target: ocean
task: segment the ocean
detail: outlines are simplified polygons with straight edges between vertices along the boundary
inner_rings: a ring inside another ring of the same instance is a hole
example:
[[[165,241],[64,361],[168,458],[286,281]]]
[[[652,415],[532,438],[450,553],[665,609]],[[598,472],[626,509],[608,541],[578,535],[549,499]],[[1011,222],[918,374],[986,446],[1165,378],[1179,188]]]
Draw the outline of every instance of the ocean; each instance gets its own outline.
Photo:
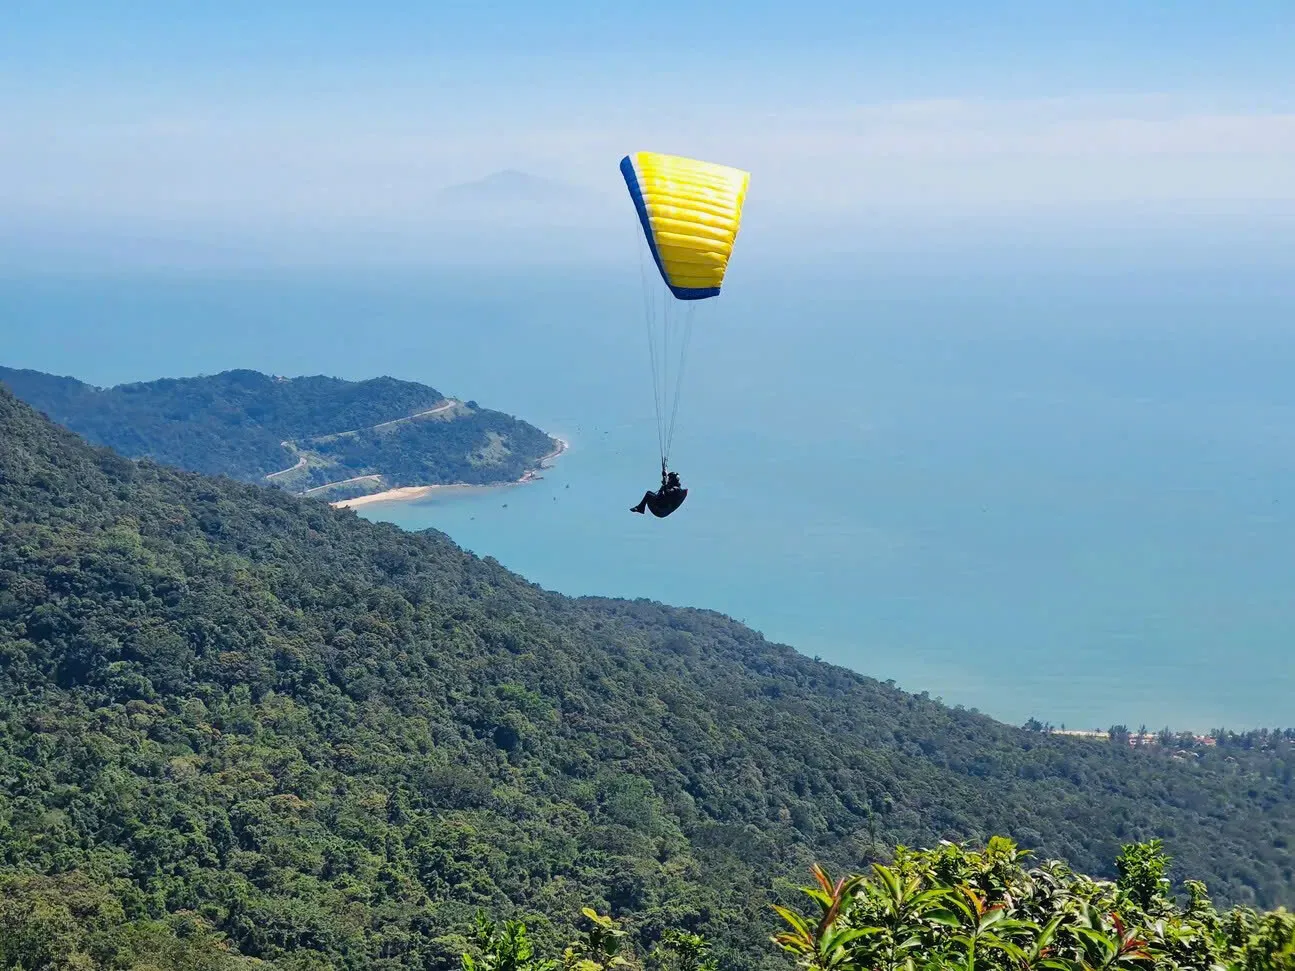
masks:
[[[1295,724],[1295,289],[1288,267],[1238,260],[1107,260],[1089,253],[1081,259],[852,262],[777,271],[768,262],[733,268],[724,296],[698,312],[672,461],[691,491],[685,507],[665,522],[627,511],[658,478],[655,429],[638,275],[553,269],[76,275],[32,272],[0,275],[0,363],[68,374],[99,384],[250,368],[278,374],[395,375],[517,415],[570,442],[571,447],[537,483],[445,498],[366,506],[361,514],[414,530],[432,527],[546,587],[570,594],[645,598],[720,610],[803,652],[1017,724],[1030,717],[1072,728],[1140,727],[1200,730]]]

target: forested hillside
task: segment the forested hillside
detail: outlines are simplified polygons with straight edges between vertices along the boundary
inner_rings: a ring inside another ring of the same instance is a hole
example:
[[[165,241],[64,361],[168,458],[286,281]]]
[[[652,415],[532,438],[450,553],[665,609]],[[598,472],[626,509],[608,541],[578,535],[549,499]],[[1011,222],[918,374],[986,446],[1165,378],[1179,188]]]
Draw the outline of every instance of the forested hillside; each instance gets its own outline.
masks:
[[[838,870],[889,857],[895,847],[1005,835],[1083,871],[1110,877],[1122,843],[1160,836],[1178,863],[1170,876],[1206,880],[1216,901],[1273,905],[1295,901],[1295,757],[1285,734],[1204,750],[1190,757],[1023,731],[801,656],[720,615],[639,601],[576,600],[549,593],[435,534],[412,534],[282,492],[131,461],[86,445],[0,389],[0,920],[15,927],[44,913],[53,929],[71,900],[95,929],[130,923],[139,946],[183,950],[222,933],[235,952],[290,968],[455,968],[478,908],[525,916],[545,947],[574,934],[582,905],[630,918],[636,946],[650,947],[668,927],[707,933],[724,968],[779,966],[770,900],[790,901],[814,860]]]
[[[401,486],[451,483],[488,484],[515,481],[556,449],[556,442],[537,428],[508,415],[445,397],[432,387],[385,377],[355,383],[321,376],[285,379],[242,369],[204,377],[161,380],[100,389],[74,379],[28,370],[0,369],[0,380],[24,401],[94,444],[105,445],[130,458],[147,458],[180,468],[247,481],[267,482],[297,493],[311,491],[335,500]]]

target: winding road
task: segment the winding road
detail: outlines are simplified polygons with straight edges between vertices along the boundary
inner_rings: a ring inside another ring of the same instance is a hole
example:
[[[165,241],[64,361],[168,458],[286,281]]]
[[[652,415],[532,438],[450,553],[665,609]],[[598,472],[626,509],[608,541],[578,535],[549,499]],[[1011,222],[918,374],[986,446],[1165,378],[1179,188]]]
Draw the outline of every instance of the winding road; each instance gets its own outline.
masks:
[[[369,426],[371,430],[379,429],[437,414],[450,410],[461,403],[456,399],[446,399],[443,403],[421,412]],[[307,457],[302,455],[293,466],[274,472],[265,475],[265,479],[269,481],[306,467],[308,463]],[[353,434],[367,429],[354,429],[347,431],[331,434],[335,436]],[[307,491],[305,495],[330,485],[339,485],[344,483],[339,482],[327,484]],[[285,449],[295,447],[291,442],[285,441],[280,443]],[[372,477],[365,476],[359,478],[363,479]],[[343,480],[349,482],[354,480]]]

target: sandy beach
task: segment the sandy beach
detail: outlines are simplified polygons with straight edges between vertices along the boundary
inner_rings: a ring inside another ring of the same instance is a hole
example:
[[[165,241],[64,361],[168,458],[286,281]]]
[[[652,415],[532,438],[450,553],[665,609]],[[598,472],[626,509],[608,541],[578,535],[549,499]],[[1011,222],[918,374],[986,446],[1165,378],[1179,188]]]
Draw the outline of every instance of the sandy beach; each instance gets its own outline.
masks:
[[[554,450],[541,458],[536,468],[527,470],[522,476],[513,482],[484,485],[457,483],[399,487],[376,493],[330,503],[334,508],[351,508],[381,502],[408,501],[423,498],[435,493],[491,490],[509,486],[526,484],[540,478],[538,473],[547,467],[569,448],[569,442],[560,438],[555,438],[558,444]]]

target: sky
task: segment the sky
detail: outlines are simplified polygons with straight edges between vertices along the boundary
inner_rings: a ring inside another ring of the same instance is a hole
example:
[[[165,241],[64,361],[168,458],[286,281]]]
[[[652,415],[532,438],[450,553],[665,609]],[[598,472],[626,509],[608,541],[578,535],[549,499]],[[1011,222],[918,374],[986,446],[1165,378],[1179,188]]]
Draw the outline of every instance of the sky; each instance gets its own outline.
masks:
[[[0,261],[36,243],[161,240],[152,253],[182,259],[226,249],[254,256],[291,251],[345,259],[382,240],[385,253],[414,252],[431,236],[461,237],[479,214],[441,191],[510,168],[587,192],[585,205],[536,184],[534,206],[506,207],[509,216],[536,226],[603,227],[623,214],[616,162],[639,147],[699,156],[751,170],[750,214],[806,238],[839,239],[864,226],[946,226],[966,219],[1024,225],[1086,217],[1100,226],[1190,216],[1286,226],[1295,218],[1295,5],[1288,0],[1140,2],[778,2],[497,2],[273,3],[77,2],[6,0],[0,40]]]

